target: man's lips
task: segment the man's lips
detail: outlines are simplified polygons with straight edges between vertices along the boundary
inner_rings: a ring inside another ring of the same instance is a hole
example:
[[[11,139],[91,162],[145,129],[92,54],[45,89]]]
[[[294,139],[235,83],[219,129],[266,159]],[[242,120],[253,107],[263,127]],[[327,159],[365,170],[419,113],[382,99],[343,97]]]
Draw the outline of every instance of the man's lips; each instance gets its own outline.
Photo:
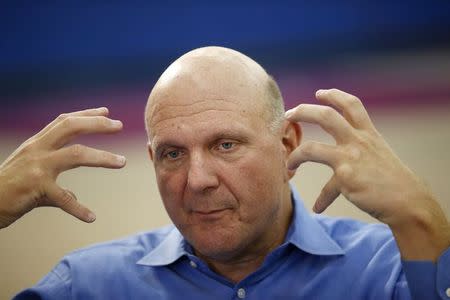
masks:
[[[224,209],[205,210],[193,210],[193,214],[197,216],[202,219],[209,220],[220,218],[224,214],[230,210],[229,208],[222,208]]]
[[[225,210],[227,209],[225,208],[221,209],[207,210],[194,210],[195,213],[204,214],[210,214],[218,212]]]

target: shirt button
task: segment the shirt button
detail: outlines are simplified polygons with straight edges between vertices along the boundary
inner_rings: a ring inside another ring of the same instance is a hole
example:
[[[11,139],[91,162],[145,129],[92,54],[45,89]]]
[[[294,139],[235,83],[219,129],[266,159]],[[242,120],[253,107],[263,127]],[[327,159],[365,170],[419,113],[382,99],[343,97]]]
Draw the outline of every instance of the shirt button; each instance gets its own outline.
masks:
[[[238,298],[242,299],[246,297],[246,292],[244,288],[239,288],[237,292],[237,294]]]
[[[197,268],[197,264],[193,261],[190,261],[190,263],[191,267],[196,268]]]
[[[450,299],[450,287],[446,289],[446,293],[447,297],[449,297]]]

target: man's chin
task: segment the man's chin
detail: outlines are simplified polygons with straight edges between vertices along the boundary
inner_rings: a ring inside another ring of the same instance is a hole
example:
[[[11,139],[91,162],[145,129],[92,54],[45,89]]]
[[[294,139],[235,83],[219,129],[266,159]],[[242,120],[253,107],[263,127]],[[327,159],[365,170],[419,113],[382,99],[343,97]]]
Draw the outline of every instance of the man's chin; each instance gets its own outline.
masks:
[[[237,250],[238,248],[231,247],[230,248],[228,244],[227,247],[213,247],[209,246],[205,247],[197,248],[194,247],[195,254],[199,257],[203,259],[207,262],[214,260],[215,261],[224,263],[232,260],[239,254],[239,250]]]

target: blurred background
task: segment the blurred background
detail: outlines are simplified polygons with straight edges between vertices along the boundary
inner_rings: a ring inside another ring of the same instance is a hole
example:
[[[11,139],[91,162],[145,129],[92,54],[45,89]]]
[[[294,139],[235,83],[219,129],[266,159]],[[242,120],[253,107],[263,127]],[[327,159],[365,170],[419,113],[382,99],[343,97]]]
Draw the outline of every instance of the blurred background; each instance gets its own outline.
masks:
[[[405,163],[429,184],[440,201],[446,213],[450,216],[450,1],[378,1],[369,3],[358,1],[283,1],[262,4],[256,1],[230,1],[213,4],[209,1],[154,3],[150,1],[122,2],[93,1],[84,5],[77,2],[45,2],[17,1],[0,4],[0,161],[4,160],[25,140],[37,132],[61,113],[93,107],[108,106],[112,117],[124,121],[124,131],[114,136],[93,136],[74,141],[125,155],[129,161],[123,170],[92,169],[82,168],[64,173],[57,179],[61,185],[72,190],[82,202],[97,213],[97,222],[85,224],[56,209],[39,208],[0,232],[0,299],[10,299],[17,291],[34,284],[52,268],[66,253],[90,244],[118,238],[166,224],[170,222],[161,203],[155,182],[153,168],[147,157],[143,113],[147,98],[158,77],[170,63],[185,52],[201,46],[214,45],[229,47],[242,52],[258,61],[279,83],[288,108],[304,102],[313,102],[316,89],[334,87],[353,93],[362,99],[379,130]],[[332,174],[329,168],[315,164],[305,164],[299,170],[293,182],[310,210],[321,188]],[[370,222],[374,221],[340,197],[325,213],[329,215],[356,218]],[[333,142],[318,127],[305,125],[305,138]]]

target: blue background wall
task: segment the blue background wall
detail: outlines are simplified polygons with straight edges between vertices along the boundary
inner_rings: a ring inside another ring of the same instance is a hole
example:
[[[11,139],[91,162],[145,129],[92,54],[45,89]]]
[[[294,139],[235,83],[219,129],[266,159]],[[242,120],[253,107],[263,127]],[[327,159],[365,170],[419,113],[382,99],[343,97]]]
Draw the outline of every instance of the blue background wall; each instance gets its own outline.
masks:
[[[448,56],[450,45],[450,1],[324,1],[283,1],[263,3],[259,1],[226,1],[214,3],[210,1],[183,2],[119,1],[61,2],[16,1],[0,5],[0,26],[1,30],[0,51],[0,128],[4,130],[38,130],[61,112],[94,106],[107,105],[116,117],[124,120],[129,130],[143,130],[142,112],[147,96],[160,73],[177,57],[194,48],[207,45],[219,45],[234,48],[254,58],[278,79],[289,107],[300,101],[311,101],[314,90],[318,88],[337,87],[349,90],[362,98],[369,107],[393,108],[424,105],[422,98],[429,97],[431,104],[448,105],[450,89],[450,71]],[[392,57],[381,62],[379,57]]]

